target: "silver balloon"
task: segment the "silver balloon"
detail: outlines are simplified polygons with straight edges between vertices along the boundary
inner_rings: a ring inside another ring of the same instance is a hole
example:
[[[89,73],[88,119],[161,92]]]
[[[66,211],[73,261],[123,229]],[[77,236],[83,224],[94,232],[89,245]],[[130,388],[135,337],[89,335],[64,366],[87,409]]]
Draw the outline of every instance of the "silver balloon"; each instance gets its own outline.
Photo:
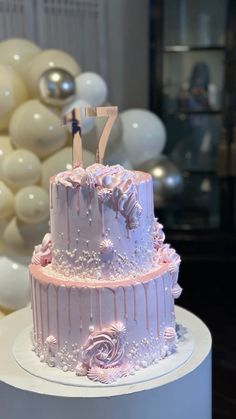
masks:
[[[76,86],[74,77],[67,71],[63,69],[59,68],[50,68],[43,73],[39,79],[38,86],[39,94],[40,98],[45,104],[55,106],[61,107],[65,105],[69,101],[70,101],[75,94],[76,90]]]
[[[162,208],[166,206],[177,195],[183,190],[183,177],[179,169],[165,156],[161,155],[158,159],[148,160],[150,161],[145,162],[140,166],[135,169],[148,172],[152,175],[153,180],[154,194],[154,203],[157,208]]]

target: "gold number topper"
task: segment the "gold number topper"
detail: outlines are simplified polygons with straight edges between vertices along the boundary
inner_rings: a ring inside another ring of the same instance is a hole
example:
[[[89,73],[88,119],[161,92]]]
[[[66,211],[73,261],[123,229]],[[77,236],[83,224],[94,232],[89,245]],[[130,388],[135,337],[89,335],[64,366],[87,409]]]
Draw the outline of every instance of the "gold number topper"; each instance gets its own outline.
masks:
[[[85,108],[84,112],[86,117],[106,117],[108,118],[106,122],[101,135],[99,139],[98,148],[96,154],[96,163],[103,163],[106,148],[110,133],[114,123],[117,117],[118,111],[117,107],[110,106],[108,107],[95,107]],[[64,126],[71,122],[72,126],[72,146],[73,168],[83,166],[83,161],[82,154],[83,152],[82,147],[81,124],[81,109],[77,108],[73,110],[64,116]]]

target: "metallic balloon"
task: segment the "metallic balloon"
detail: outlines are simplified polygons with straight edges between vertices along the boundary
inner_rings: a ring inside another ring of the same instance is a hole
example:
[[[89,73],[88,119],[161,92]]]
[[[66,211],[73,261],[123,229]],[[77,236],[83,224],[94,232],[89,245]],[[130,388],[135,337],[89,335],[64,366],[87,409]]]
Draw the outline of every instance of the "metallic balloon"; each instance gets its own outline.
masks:
[[[74,77],[67,71],[63,69],[59,68],[50,68],[43,73],[39,79],[38,86],[39,91],[39,95],[41,99],[45,104],[60,107],[64,106],[67,102],[71,100],[74,95],[76,91],[76,86]]]
[[[154,194],[154,203],[157,208],[162,208],[166,206],[177,195],[183,190],[183,177],[180,171],[166,156],[162,155],[157,159],[150,160],[135,168],[142,171],[149,172],[152,176],[153,180]]]

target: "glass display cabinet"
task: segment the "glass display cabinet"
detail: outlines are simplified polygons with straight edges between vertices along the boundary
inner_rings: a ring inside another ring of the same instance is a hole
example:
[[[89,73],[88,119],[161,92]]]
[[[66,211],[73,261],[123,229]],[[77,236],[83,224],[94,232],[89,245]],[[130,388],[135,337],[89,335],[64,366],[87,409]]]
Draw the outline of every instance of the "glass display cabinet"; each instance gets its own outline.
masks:
[[[222,252],[222,243],[225,254],[230,250],[236,225],[235,207],[236,203],[236,188],[235,184],[236,166],[236,121],[235,81],[236,77],[236,4],[233,0],[198,0],[152,0],[150,15],[150,73],[151,77],[150,90],[151,109],[163,119],[167,132],[167,141],[164,153],[181,171],[184,182],[183,192],[163,208],[157,209],[157,214],[167,228],[170,240],[181,243],[175,245],[186,254],[210,254],[215,257]]]

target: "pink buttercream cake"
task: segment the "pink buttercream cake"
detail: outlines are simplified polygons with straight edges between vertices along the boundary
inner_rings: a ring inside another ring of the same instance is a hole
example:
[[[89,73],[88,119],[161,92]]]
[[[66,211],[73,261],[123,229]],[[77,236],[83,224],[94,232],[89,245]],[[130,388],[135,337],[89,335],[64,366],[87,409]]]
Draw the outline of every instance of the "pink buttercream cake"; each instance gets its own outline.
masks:
[[[65,371],[71,371],[80,376],[86,376],[92,380],[108,383],[147,367],[172,353],[176,349],[177,339],[175,329],[174,299],[180,297],[181,289],[177,282],[180,259],[173,248],[163,242],[165,237],[161,226],[154,217],[152,177],[146,173],[126,170],[119,165],[107,166],[96,163],[86,169],[80,167],[60,173],[52,178],[50,184],[50,218],[51,232],[45,236],[41,245],[36,246],[30,267],[31,294],[33,318],[33,339],[34,349],[41,362],[45,362],[51,367],[57,367]]]

